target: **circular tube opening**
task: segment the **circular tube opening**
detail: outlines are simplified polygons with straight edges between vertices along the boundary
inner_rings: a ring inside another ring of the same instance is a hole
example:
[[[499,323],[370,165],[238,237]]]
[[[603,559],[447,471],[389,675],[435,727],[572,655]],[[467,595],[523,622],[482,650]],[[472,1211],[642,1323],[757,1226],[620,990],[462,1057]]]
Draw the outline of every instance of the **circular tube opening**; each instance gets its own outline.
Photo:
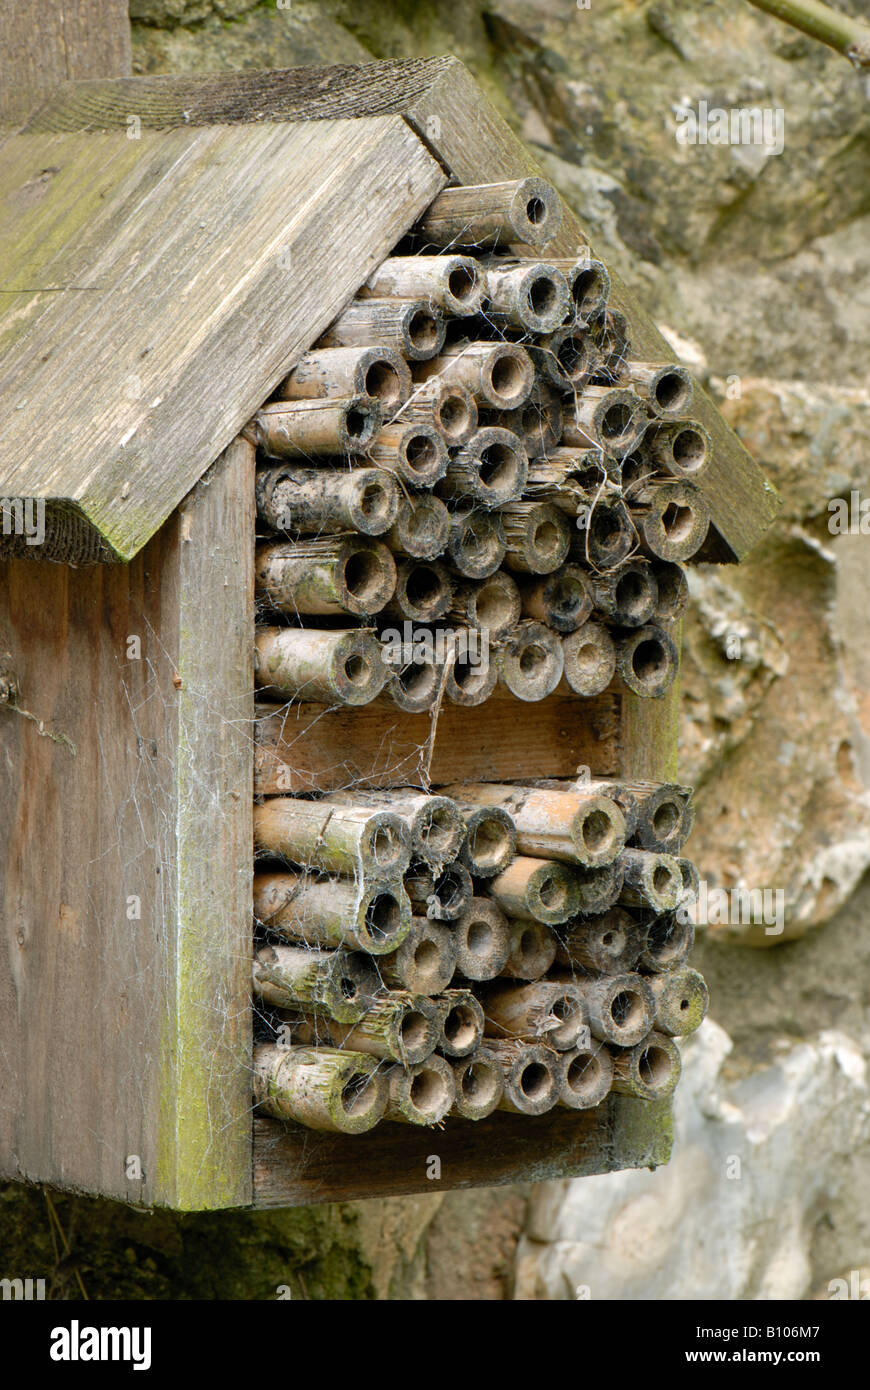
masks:
[[[344,585],[349,595],[362,604],[376,598],[379,594],[383,578],[381,565],[375,554],[361,550],[351,554],[345,562],[343,568]]]
[[[416,310],[411,317],[407,329],[409,342],[415,350],[425,352],[434,350],[437,346],[439,341],[438,325],[436,319],[429,313],[423,310]]]
[[[366,395],[378,399],[387,405],[397,404],[401,396],[401,384],[398,374],[395,369],[389,362],[381,360],[373,362],[366,371],[364,381]]]
[[[375,895],[368,904],[365,915],[365,923],[370,936],[375,941],[383,941],[395,936],[400,929],[402,917],[400,905],[394,895],[388,892],[382,892]]]
[[[678,432],[672,444],[672,451],[675,463],[684,471],[691,472],[702,466],[706,458],[706,445],[702,436],[695,430],[687,428]]]
[[[638,1063],[638,1072],[640,1079],[645,1085],[658,1089],[666,1085],[671,1075],[672,1065],[670,1056],[663,1048],[653,1045],[644,1049],[640,1056]]]
[[[666,372],[661,375],[656,383],[654,390],[654,400],[661,410],[674,411],[680,409],[687,401],[690,394],[690,389],[680,373]]]
[[[459,302],[466,303],[475,297],[478,285],[478,278],[473,266],[457,265],[449,273],[447,283],[451,295]]]
[[[632,654],[631,663],[633,671],[638,680],[645,682],[653,680],[661,674],[666,665],[666,655],[661,642],[654,638],[647,638],[637,644]]]

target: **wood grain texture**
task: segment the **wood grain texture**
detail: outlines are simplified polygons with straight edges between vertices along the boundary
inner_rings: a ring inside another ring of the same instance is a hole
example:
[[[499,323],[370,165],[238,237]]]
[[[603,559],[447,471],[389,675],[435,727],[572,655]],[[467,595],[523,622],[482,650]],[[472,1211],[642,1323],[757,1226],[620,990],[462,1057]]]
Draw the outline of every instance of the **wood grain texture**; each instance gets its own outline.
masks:
[[[454,58],[394,61],[369,65],[173,78],[142,78],[65,87],[31,119],[33,130],[104,128],[123,124],[131,114],[138,114],[144,123],[166,128],[183,123],[325,120],[343,116],[365,117],[384,111],[401,112],[446,169],[461,183],[476,184],[542,174],[534,159],[484,95],[464,65]],[[712,434],[715,458],[698,484],[710,507],[715,530],[706,557],[722,561],[741,559],[775,519],[780,501],[751,456],[698,384],[692,411]],[[647,360],[670,360],[672,351],[643,307],[616,275],[612,274],[612,303],[631,321],[633,356]],[[565,205],[560,234],[543,249],[548,256],[573,256],[588,241],[579,218]]]
[[[242,439],[235,441],[180,506],[171,524],[175,546],[167,576],[176,628],[174,686],[178,686],[175,765],[172,786],[176,891],[173,917],[165,923],[166,983],[160,1043],[160,1151],[153,1199],[185,1210],[241,1205],[249,1195],[250,1132],[253,786],[252,744],[254,619],[255,449]]]
[[[0,9],[0,126],[21,122],[49,91],[68,80],[125,76],[131,69],[131,39],[127,0],[10,0],[5,0]]]
[[[141,132],[137,140],[119,132],[99,135],[13,136],[3,146],[0,211],[0,496],[59,499],[76,508],[122,559],[137,553],[445,182],[441,169],[399,116],[368,120]]]
[[[0,651],[8,652],[20,682],[20,705],[44,721],[45,732],[71,739],[76,751],[43,736],[24,714],[0,706],[0,899],[3,903],[0,987],[0,1173],[136,1202],[198,1207],[244,1204],[250,1193],[250,1017],[251,767],[253,548],[253,451],[240,445],[219,462],[172,520],[131,565],[85,568],[13,560],[0,566]],[[131,1155],[141,1159],[142,1179],[125,1176]],[[129,637],[141,639],[141,657],[130,656]]]
[[[497,1113],[478,1123],[452,1118],[441,1129],[433,1130],[383,1122],[363,1136],[331,1136],[262,1118],[254,1120],[254,1205],[259,1208],[302,1205],[365,1198],[581,1176],[665,1164],[670,1158],[670,1110],[667,1102],[650,1104],[612,1095],[601,1106],[589,1111],[567,1112],[559,1108],[537,1117]],[[437,1155],[441,1163],[440,1180],[428,1179],[429,1156]]]
[[[572,777],[580,766],[588,766],[597,776],[616,775],[619,770],[619,697],[607,694],[587,700],[556,696],[532,705],[497,696],[474,708],[442,704],[431,746],[430,785],[457,781],[508,780],[525,777]],[[357,708],[332,708],[305,703],[283,707],[258,706],[254,784],[259,794],[300,793],[337,789],[359,784],[384,787],[419,784],[430,751],[431,715],[409,714],[380,702]]]

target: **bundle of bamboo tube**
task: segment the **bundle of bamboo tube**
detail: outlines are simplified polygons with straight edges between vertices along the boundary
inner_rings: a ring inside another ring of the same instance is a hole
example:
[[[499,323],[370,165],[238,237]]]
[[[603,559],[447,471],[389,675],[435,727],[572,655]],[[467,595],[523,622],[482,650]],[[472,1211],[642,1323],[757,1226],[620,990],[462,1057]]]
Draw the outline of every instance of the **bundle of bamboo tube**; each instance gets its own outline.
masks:
[[[419,1125],[436,1125],[449,1116],[479,1121],[498,1109],[536,1116],[555,1106],[587,1110],[613,1091],[648,1099],[670,1096],[680,1074],[679,1053],[672,1039],[698,1028],[708,1006],[704,981],[686,962],[693,938],[685,898],[697,876],[681,852],[692,825],[691,792],[679,784],[600,780],[511,784],[461,783],[427,793],[414,788],[336,792],[327,799],[275,796],[255,808],[255,917],[261,934],[253,970],[264,1036],[256,1048],[255,1096],[264,1113],[317,1128],[356,1134],[384,1119]]]
[[[692,380],[680,364],[635,359],[624,317],[608,304],[610,280],[604,265],[590,256],[575,261],[529,254],[557,231],[560,212],[555,192],[539,179],[448,190],[435,200],[401,253],[386,258],[315,346],[300,359],[244,431],[259,449],[257,586],[263,625],[258,635],[257,682],[266,698],[352,705],[384,700],[411,712],[442,701],[474,706],[497,694],[529,702],[559,693],[592,697],[609,687],[653,699],[665,693],[677,670],[677,653],[670,630],[688,601],[683,564],[702,549],[710,518],[695,481],[707,465],[712,441],[692,415]]]
[[[674,630],[689,600],[684,564],[702,551],[710,517],[695,480],[708,464],[712,440],[692,415],[692,380],[678,363],[638,360],[623,316],[609,303],[610,277],[600,260],[544,257],[561,217],[558,196],[543,180],[444,190],[397,253],[386,259],[243,431],[258,449],[256,683],[262,700],[340,706],[383,705],[386,715],[481,704],[493,696],[523,702],[596,696],[607,690],[658,699],[669,689],[679,665]],[[703,979],[685,963],[693,940],[683,903],[698,875],[682,852],[692,821],[690,790],[673,784],[618,780],[532,782],[533,770],[521,784],[460,783],[435,789],[345,790],[312,797],[272,795],[255,807],[258,1037],[253,1092],[263,1113],[318,1129],[360,1134],[382,1120],[415,1125],[597,1106],[613,1091],[650,1100],[670,1095],[680,1073],[675,1038],[699,1026],[708,1005]]]

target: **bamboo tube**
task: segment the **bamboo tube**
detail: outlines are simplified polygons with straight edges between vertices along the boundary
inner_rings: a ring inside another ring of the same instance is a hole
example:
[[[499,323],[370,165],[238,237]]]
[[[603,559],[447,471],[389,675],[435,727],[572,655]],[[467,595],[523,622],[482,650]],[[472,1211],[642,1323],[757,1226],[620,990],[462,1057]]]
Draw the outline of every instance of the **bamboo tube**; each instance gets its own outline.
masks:
[[[395,417],[396,421],[408,424],[427,423],[436,429],[447,445],[452,447],[466,443],[473,435],[478,427],[478,408],[474,397],[466,387],[457,382],[447,383],[437,377],[415,384],[412,397]]]
[[[593,1037],[623,1047],[632,1047],[650,1031],[655,1010],[655,1001],[647,981],[639,974],[626,972],[618,975],[579,979],[573,983],[584,1003],[588,1025]]]
[[[653,560],[650,566],[657,588],[658,597],[653,620],[658,624],[672,622],[681,618],[688,607],[690,594],[687,578],[685,572],[680,565],[662,560]]]
[[[560,1051],[575,1047],[581,1034],[586,1027],[586,1012],[583,997],[573,985],[539,981],[523,985],[501,983],[488,986],[483,997],[486,1035],[493,1037],[543,1043]]]
[[[454,452],[445,475],[436,485],[438,495],[451,500],[466,500],[476,506],[490,508],[510,502],[519,497],[524,489],[528,472],[528,458],[519,438],[507,430],[496,427],[486,427],[477,431],[467,444]]]
[[[547,503],[528,501],[514,501],[499,509],[506,542],[505,564],[510,569],[535,574],[549,574],[558,569],[566,559],[571,541],[570,526],[561,510]]]
[[[500,974],[511,979],[534,981],[546,975],[556,959],[557,940],[549,926],[531,919],[509,919],[510,937],[510,954]]]
[[[621,564],[629,555],[635,545],[636,535],[631,516],[623,501],[619,497],[601,497],[584,517],[586,524],[572,540],[570,558],[597,569],[609,569]]]
[[[427,870],[423,865],[413,866],[405,876],[405,887],[415,913],[439,921],[455,921],[464,913],[473,895],[473,887],[468,869],[461,862],[455,861],[435,872]]]
[[[459,649],[463,648],[469,653],[466,658],[454,660],[447,665],[444,687],[445,696],[453,704],[470,707],[484,703],[494,691],[498,676],[495,662],[490,659],[488,647],[488,634],[471,630],[482,639],[482,650],[478,650],[477,658],[472,660],[472,654],[476,649],[468,642],[468,630],[464,629],[452,635]]]
[[[570,447],[559,444],[546,452],[546,457],[536,459],[530,466],[529,483],[558,489],[574,484],[589,495],[583,499],[591,504],[599,493],[609,496],[619,496],[619,491],[622,463],[596,446],[588,444],[582,447]]]
[[[441,1024],[441,1011],[437,1004],[427,997],[401,991],[373,1000],[358,1023],[347,1025],[324,1019],[320,1016],[291,1016],[289,1022],[293,1042],[309,1046],[323,1046],[364,1053],[384,1060],[400,1062],[407,1067],[423,1061],[432,1054],[438,1042]]]
[[[444,565],[437,560],[426,561],[411,559],[401,561],[397,566],[397,582],[394,596],[381,610],[384,618],[390,617],[422,624],[428,624],[444,616],[449,610],[453,595],[452,581]]]
[[[701,1025],[707,1012],[709,1001],[707,986],[702,976],[692,968],[684,967],[678,970],[652,976],[648,982],[654,996],[656,1007],[654,1026],[658,1032],[671,1036],[683,1036],[692,1033]]]
[[[525,702],[537,702],[552,694],[559,684],[563,673],[563,659],[562,639],[543,624],[523,619],[501,643],[498,655],[498,679],[501,685],[518,699]]]
[[[375,345],[392,348],[408,360],[419,362],[436,356],[443,346],[446,332],[444,319],[433,310],[425,299],[368,298],[354,300],[332,323],[316,344],[316,349]]]
[[[442,790],[462,806],[500,807],[508,813],[516,829],[516,844],[520,854],[534,858],[559,860],[572,864],[596,865],[612,863],[625,847],[625,825],[621,810],[613,799],[581,788],[563,791],[508,784],[466,783],[447,786]]]
[[[482,981],[492,979],[500,973],[506,965],[511,949],[511,931],[507,919],[494,902],[484,897],[475,896],[452,928],[452,937],[455,951],[457,972],[470,981]]]
[[[624,817],[626,841],[630,842],[636,833],[638,818],[638,801],[645,798],[661,785],[671,785],[648,782],[629,782],[621,780],[587,777],[585,769],[580,769],[583,775],[574,781],[556,778],[530,779],[530,785],[544,789],[559,792],[577,792],[607,796],[617,803]]]
[[[487,321],[500,330],[515,329],[528,333],[549,334],[565,321],[573,307],[565,275],[551,264],[539,261],[515,261],[502,257],[484,260],[486,305],[485,314]]]
[[[416,559],[432,560],[440,556],[445,549],[450,533],[450,516],[444,503],[427,492],[402,498],[398,502],[397,515],[394,523],[384,537],[384,542],[393,553]]]
[[[436,198],[420,220],[417,230],[422,238],[438,246],[507,246],[516,242],[538,248],[556,236],[562,221],[561,200],[552,185],[540,178],[527,178],[515,181],[444,189]]]
[[[479,263],[469,256],[453,255],[391,256],[382,262],[359,292],[361,298],[375,298],[424,299],[445,314],[462,316],[478,312],[485,286],[485,280]]]
[[[341,1023],[356,1023],[363,1015],[379,988],[379,978],[371,959],[361,952],[325,951],[310,947],[262,946],[255,952],[253,964],[253,983],[256,994],[272,1007],[288,1009],[319,1009]]]
[[[330,794],[332,800],[339,804],[368,806],[388,811],[400,817],[406,824],[410,835],[412,863],[419,861],[435,872],[455,860],[465,839],[465,824],[457,807],[447,796],[425,793],[410,787],[385,790],[349,790]]]
[[[464,342],[451,345],[440,354],[418,368],[417,379],[423,381],[436,377],[444,385],[458,384],[467,388],[479,405],[499,410],[513,410],[522,406],[529,398],[535,384],[535,371],[531,358],[521,346],[502,342]]]
[[[303,534],[326,534],[352,530],[373,536],[382,535],[395,523],[399,506],[399,492],[394,478],[384,470],[363,468],[348,470],[325,468],[291,468],[281,466],[258,470],[256,484],[258,519],[275,530]]]
[[[628,322],[625,316],[618,310],[608,307],[603,314],[589,320],[589,328],[601,359],[597,374],[597,378],[609,383],[616,382],[619,378],[629,357],[631,343]]]
[[[411,904],[400,880],[373,885],[360,884],[351,879],[321,879],[284,871],[256,873],[254,877],[254,917],[270,931],[292,942],[328,947],[348,946],[379,954],[397,950],[411,929]]]
[[[574,866],[518,855],[507,868],[494,878],[489,886],[490,895],[508,916],[530,918],[551,925],[557,925],[576,915],[580,909],[579,872]]]
[[[638,963],[638,969],[657,974],[677,969],[685,964],[694,943],[694,929],[690,921],[680,912],[664,914],[653,919],[646,927],[646,942]]]
[[[378,400],[385,411],[398,408],[411,395],[411,371],[399,352],[387,347],[365,346],[328,348],[307,352],[277,390],[276,395],[284,400],[365,396]]]
[[[446,442],[432,423],[407,422],[400,416],[380,429],[368,450],[368,456],[375,465],[392,470],[410,486],[425,488],[432,487],[446,475],[449,459]]]
[[[694,480],[703,472],[707,464],[712,446],[709,434],[701,424],[693,420],[654,421],[650,424],[644,436],[644,450],[657,466],[682,480]]]
[[[514,580],[506,573],[499,571],[485,580],[457,583],[454,587],[452,602],[447,616],[463,626],[488,632],[492,640],[500,638],[513,628],[520,619],[521,609],[520,593]]]
[[[701,549],[709,528],[709,508],[696,488],[690,484],[654,482],[632,493],[631,501],[631,516],[639,532],[644,547],[655,556],[663,560],[677,562],[690,559]]]
[[[661,418],[676,418],[684,415],[691,405],[693,394],[692,377],[685,367],[671,363],[653,363],[629,361],[624,364],[621,380],[641,398],[652,413]]]
[[[256,547],[256,590],[277,610],[293,614],[369,616],[380,611],[393,594],[397,578],[395,562],[386,546],[370,538],[356,537],[347,539],[317,539],[302,541],[269,543]]]
[[[438,697],[441,686],[443,672],[441,666],[433,656],[413,649],[412,643],[412,651],[395,667],[388,661],[388,666],[393,672],[384,688],[383,700],[408,713],[418,713],[432,708]]]
[[[657,913],[667,912],[676,908],[682,889],[682,874],[674,858],[666,854],[630,848],[623,851],[621,861],[624,877],[623,900],[638,905],[647,905]]]
[[[480,421],[481,425],[499,425],[517,435],[530,459],[536,459],[556,448],[562,436],[562,402],[557,392],[542,381],[536,381],[528,400],[514,410],[486,411]]]
[[[585,390],[599,363],[599,355],[591,336],[583,328],[576,325],[569,325],[540,338],[534,347],[529,349],[533,361],[540,375],[561,391],[579,392]]]
[[[685,905],[689,903],[696,902],[700,891],[700,876],[697,868],[692,861],[684,857],[676,857],[676,861],[680,869],[682,880],[681,905]]]
[[[593,319],[602,315],[606,309],[610,291],[610,276],[604,264],[599,260],[587,257],[580,260],[558,259],[548,262],[561,269],[568,282],[577,322],[584,325]]]
[[[559,1104],[571,1110],[594,1108],[605,1099],[611,1088],[613,1069],[612,1059],[605,1045],[596,1041],[592,1041],[561,1054],[557,1061],[557,1076],[559,1084]]]
[[[576,631],[562,638],[563,668],[564,676],[561,687],[572,693],[588,697],[601,693],[609,686],[615,671],[616,657],[615,643],[606,629],[598,623],[587,621]]]
[[[255,1103],[265,1113],[277,1119],[295,1121],[315,1130],[353,1134],[369,1131],[383,1116],[387,1108],[388,1092],[386,1079],[376,1069],[376,1059],[360,1053],[298,1047],[284,1048],[270,1044],[257,1044],[253,1056],[253,1087]]]
[[[616,676],[624,688],[637,695],[648,698],[659,698],[665,694],[675,678],[678,668],[678,654],[674,641],[664,629],[651,624],[636,630],[616,642]]]
[[[262,407],[243,430],[242,435],[269,457],[294,457],[305,458],[330,455],[361,454],[367,451],[382,422],[383,412],[378,400],[365,396],[351,396],[337,399],[314,399],[272,402]]]
[[[637,802],[637,818],[634,836],[642,849],[675,855],[690,834],[694,818],[691,802],[691,789],[668,783],[657,784],[653,783],[634,782],[627,785]]]
[[[543,1046],[514,1040],[490,1040],[487,1046],[501,1065],[504,1082],[504,1093],[498,1108],[527,1115],[539,1115],[554,1108],[559,1096],[559,1086],[556,1069],[558,1065],[557,1056]]]
[[[337,704],[359,706],[367,704],[379,694],[390,674],[381,659],[381,648],[373,632],[366,629],[343,629],[324,631],[315,629],[266,627],[256,629],[255,681],[258,688],[269,690],[289,699],[298,698],[330,705]]]
[[[577,892],[579,899],[577,915],[594,915],[605,911],[615,904],[621,893],[623,884],[623,873],[620,859],[611,864],[592,866],[575,866]]]
[[[464,803],[459,798],[456,802],[465,822],[466,836],[460,854],[460,859],[471,874],[477,878],[489,879],[504,871],[516,855],[516,829],[512,819],[507,811],[497,806],[480,807]]]
[[[575,400],[563,417],[563,444],[573,447],[586,448],[594,446],[612,453],[618,458],[630,453],[644,436],[649,421],[643,403],[633,391],[622,388],[588,386]]]
[[[474,508],[466,512],[453,514],[446,552],[454,567],[462,576],[473,579],[485,579],[494,574],[499,568],[505,556],[506,544],[500,516],[496,513]]]
[[[497,1109],[504,1092],[504,1081],[500,1065],[494,1053],[486,1047],[480,1047],[469,1056],[456,1060],[452,1065],[456,1094],[451,1114],[473,1121],[484,1119]]]
[[[455,955],[450,930],[443,925],[424,917],[414,917],[407,937],[395,952],[377,958],[377,966],[383,983],[390,988],[408,991],[415,995],[432,995],[440,993],[449,986],[455,972]]]
[[[567,564],[540,578],[523,582],[520,589],[523,616],[544,623],[559,633],[569,634],[582,627],[592,610],[592,595],[588,574],[577,565]]]
[[[439,996],[432,1002],[441,1006],[441,1023],[438,1050],[447,1057],[456,1058],[467,1056],[478,1048],[483,1038],[484,1028],[484,1013],[480,1003],[469,989],[450,989]]]
[[[272,797],[254,808],[255,849],[261,854],[280,857],[301,865],[352,876],[360,874],[373,882],[401,875],[408,866],[411,848],[409,831],[399,816],[361,806],[346,806],[323,800],[314,801],[299,797]]]
[[[398,1066],[391,1068],[388,1074],[389,1096],[386,1118],[392,1121],[418,1125],[436,1125],[446,1116],[455,1100],[455,1087],[452,1070],[449,1063],[436,1053],[424,1061],[406,1069]]]
[[[611,1054],[613,1068],[612,1091],[646,1100],[658,1100],[666,1098],[672,1094],[678,1082],[681,1070],[680,1054],[672,1039],[659,1032],[650,1032],[647,1037],[630,1049],[612,1049]]]
[[[628,561],[619,567],[604,574],[593,576],[590,581],[597,612],[607,621],[622,627],[639,627],[649,622],[655,613],[658,597],[656,582],[650,566],[645,561]]]
[[[570,968],[578,967],[593,974],[610,975],[632,970],[637,965],[646,937],[645,932],[624,909],[613,907],[596,917],[575,920],[559,930],[557,937],[557,958],[561,964]]]

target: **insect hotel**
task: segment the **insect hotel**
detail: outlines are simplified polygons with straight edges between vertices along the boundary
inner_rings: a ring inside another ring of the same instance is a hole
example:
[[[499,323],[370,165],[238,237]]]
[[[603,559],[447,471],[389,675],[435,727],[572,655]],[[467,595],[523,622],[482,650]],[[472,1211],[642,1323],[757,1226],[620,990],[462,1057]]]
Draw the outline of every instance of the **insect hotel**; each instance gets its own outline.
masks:
[[[7,1177],[175,1209],[287,1205],[609,1171],[668,1162],[680,1038],[704,1018],[707,989],[689,963],[692,793],[675,778],[680,619],[688,600],[686,564],[738,562],[773,519],[777,500],[743,447],[645,315],[589,247],[581,226],[455,59],[200,77],[97,80],[65,84],[0,149],[2,614],[0,618],[0,860],[5,948],[0,955],[0,1170]]]

